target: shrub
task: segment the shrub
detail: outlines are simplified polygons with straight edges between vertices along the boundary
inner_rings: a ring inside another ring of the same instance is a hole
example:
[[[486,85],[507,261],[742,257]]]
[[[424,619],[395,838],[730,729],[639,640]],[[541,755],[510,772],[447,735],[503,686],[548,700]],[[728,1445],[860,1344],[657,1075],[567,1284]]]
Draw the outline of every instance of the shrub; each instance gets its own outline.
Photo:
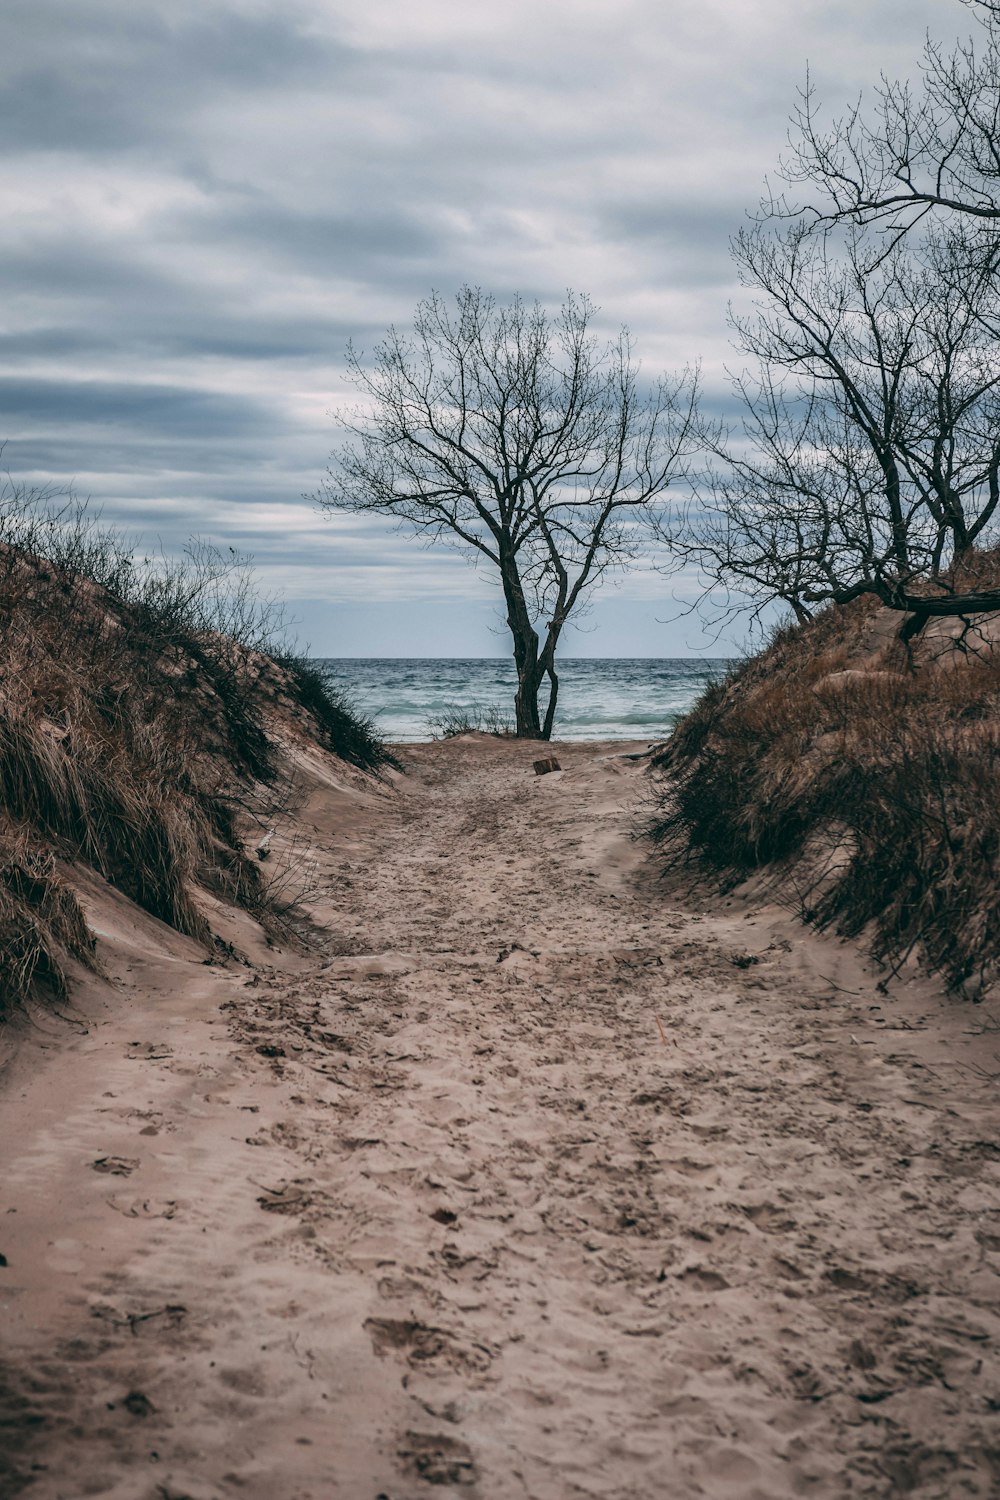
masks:
[[[434,738],[445,739],[476,732],[490,734],[496,737],[513,737],[515,733],[513,722],[497,705],[482,705],[474,703],[466,707],[452,707],[428,718],[428,726]]]

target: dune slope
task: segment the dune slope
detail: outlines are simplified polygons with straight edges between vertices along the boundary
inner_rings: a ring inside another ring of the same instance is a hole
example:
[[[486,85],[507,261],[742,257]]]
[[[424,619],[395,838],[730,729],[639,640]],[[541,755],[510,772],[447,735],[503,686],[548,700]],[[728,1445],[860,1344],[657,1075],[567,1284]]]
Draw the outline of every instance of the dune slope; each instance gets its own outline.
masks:
[[[779,629],[767,648],[707,690],[661,749],[656,761],[662,773],[657,831],[668,860],[697,863],[730,889],[749,877],[796,906],[804,921],[863,941],[874,958],[893,973],[919,965],[968,995],[995,992],[1000,984],[1000,651],[1000,616],[934,617],[914,634],[910,619],[863,597],[844,607],[830,606],[807,623]],[[975,580],[1000,578],[1000,558],[980,556]]]

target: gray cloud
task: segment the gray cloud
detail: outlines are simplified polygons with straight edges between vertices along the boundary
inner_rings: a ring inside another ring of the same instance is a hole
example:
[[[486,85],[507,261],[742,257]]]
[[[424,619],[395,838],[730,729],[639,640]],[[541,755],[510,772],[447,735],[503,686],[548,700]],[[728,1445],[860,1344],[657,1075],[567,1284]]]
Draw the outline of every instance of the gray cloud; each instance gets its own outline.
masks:
[[[85,428],[98,424],[118,426],[139,441],[145,437],[168,436],[179,444],[217,439],[224,441],[266,421],[270,425],[269,409],[262,403],[236,399],[217,391],[199,391],[189,387],[142,383],[129,384],[109,381],[61,381],[0,376],[0,423],[13,425],[26,416],[42,425],[69,420]]]
[[[736,290],[726,245],[776,159],[808,58],[823,97],[840,107],[883,66],[896,75],[914,67],[925,27],[956,34],[969,26],[967,11],[933,0],[828,0],[806,8],[790,0],[705,0],[697,7],[671,0],[511,0],[503,7],[444,0],[181,0],[8,0],[0,13],[0,260],[6,293],[0,328],[0,432],[6,465],[32,479],[77,482],[118,521],[176,547],[193,530],[254,549],[266,581],[305,601],[315,644],[334,654],[349,600],[381,600],[402,651],[427,600],[454,599],[457,621],[480,619],[491,597],[488,580],[447,552],[427,552],[377,524],[322,519],[301,496],[317,489],[333,439],[327,412],[347,398],[342,357],[348,338],[368,349],[390,321],[403,322],[431,286],[450,293],[464,280],[555,302],[568,285],[591,292],[609,326],[628,321],[648,371],[703,358],[713,401],[725,407],[720,368],[727,357],[726,303]],[[580,648],[600,654],[641,648],[621,634],[631,598],[645,621],[655,580],[639,576],[617,593],[609,635],[597,630]],[[693,633],[688,626],[657,649],[685,648]]]
[[[264,91],[329,82],[337,50],[330,46],[318,50],[296,21],[294,7],[245,15],[235,6],[171,7],[49,0],[41,4],[15,0],[0,17],[0,74],[4,82],[0,137],[8,147],[38,151],[63,149],[118,153],[150,148],[156,153],[168,141],[186,135],[191,116],[222,95],[259,95]]]

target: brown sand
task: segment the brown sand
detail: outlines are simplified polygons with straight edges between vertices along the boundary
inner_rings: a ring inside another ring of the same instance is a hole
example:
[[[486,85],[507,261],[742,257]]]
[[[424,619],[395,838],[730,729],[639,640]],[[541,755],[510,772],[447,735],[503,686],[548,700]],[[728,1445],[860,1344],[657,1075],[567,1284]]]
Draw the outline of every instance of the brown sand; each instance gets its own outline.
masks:
[[[5,1168],[0,1224],[3,1353],[0,1377],[0,1492],[51,1500],[97,1495],[116,1500],[413,1500],[423,1494],[549,1500],[576,1497],[990,1496],[1000,1492],[1000,1155],[995,1098],[1000,1056],[998,1009],[945,1000],[927,983],[890,984],[887,998],[851,947],[806,936],[779,912],[706,899],[694,906],[656,886],[629,829],[643,791],[642,766],[613,746],[556,746],[564,772],[535,779],[530,748],[476,737],[413,749],[398,789],[372,794],[317,774],[303,823],[321,846],[316,911],[332,932],[321,959],[271,955],[259,970],[211,965],[193,946],[94,886],[89,895],[116,987],[83,991],[73,1020],[35,1020],[7,1067],[0,1112]]]

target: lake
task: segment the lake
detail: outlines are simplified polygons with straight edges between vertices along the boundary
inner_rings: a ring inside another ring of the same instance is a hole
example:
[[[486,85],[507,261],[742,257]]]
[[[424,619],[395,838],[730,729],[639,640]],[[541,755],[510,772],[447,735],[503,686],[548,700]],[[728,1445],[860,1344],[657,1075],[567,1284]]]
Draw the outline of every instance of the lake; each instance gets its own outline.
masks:
[[[560,692],[554,738],[581,740],[662,738],[688,710],[708,682],[723,674],[729,665],[728,658],[602,659],[565,658],[559,665]],[[432,738],[431,719],[445,712],[495,706],[512,717],[516,676],[511,658],[461,659],[393,659],[339,658],[324,660],[356,709],[372,718],[381,734],[398,743]]]

